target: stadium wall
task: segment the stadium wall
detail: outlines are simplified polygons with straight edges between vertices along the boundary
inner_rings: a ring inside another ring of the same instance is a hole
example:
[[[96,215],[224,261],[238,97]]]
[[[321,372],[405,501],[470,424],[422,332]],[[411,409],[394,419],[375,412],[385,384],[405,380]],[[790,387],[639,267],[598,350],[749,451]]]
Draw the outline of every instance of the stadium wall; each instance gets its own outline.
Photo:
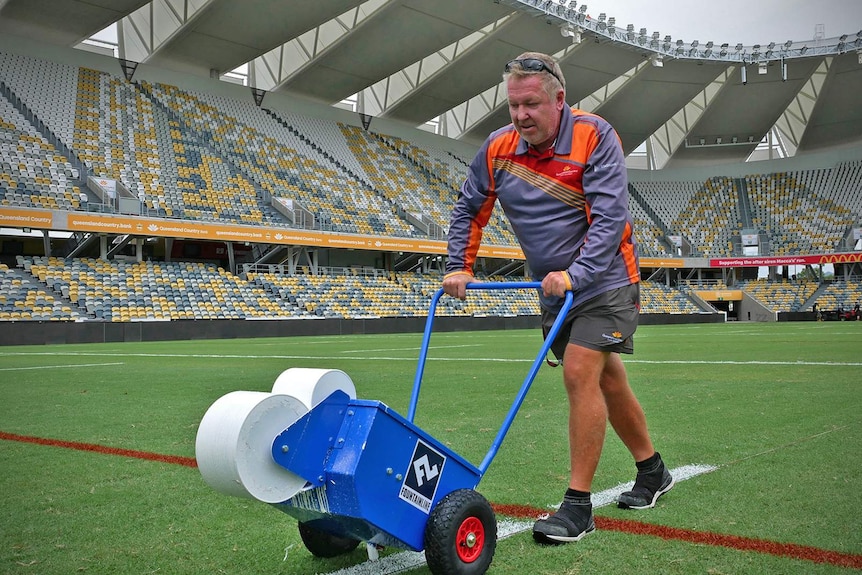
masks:
[[[6,322],[0,330],[0,346],[164,341],[280,337],[409,333],[419,335],[424,331],[425,317],[405,318],[333,319],[313,320],[182,320],[147,322]],[[539,316],[495,317],[444,317],[435,318],[434,331],[439,332],[531,329],[540,330]],[[642,314],[640,325],[671,324],[720,323],[725,322],[725,314]]]

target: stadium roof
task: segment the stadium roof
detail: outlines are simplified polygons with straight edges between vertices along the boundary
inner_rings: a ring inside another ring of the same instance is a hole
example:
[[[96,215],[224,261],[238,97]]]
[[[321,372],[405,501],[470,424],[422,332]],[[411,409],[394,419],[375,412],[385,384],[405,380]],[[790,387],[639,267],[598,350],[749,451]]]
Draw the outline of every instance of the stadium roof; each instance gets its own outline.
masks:
[[[767,135],[778,136],[787,155],[862,143],[862,16],[848,14],[848,33],[838,37],[750,46],[688,43],[617,22],[603,14],[592,17],[582,3],[547,0],[165,0],[0,0],[0,33],[20,34],[44,43],[76,46],[116,21],[120,58],[204,76],[221,75],[247,65],[249,85],[268,91],[284,91],[333,105],[356,96],[357,111],[421,126],[436,118],[444,135],[478,145],[490,131],[509,122],[501,76],[502,63],[525,51],[542,51],[558,56],[568,83],[568,102],[608,118],[618,131],[627,154],[646,149],[650,168],[744,162]]]

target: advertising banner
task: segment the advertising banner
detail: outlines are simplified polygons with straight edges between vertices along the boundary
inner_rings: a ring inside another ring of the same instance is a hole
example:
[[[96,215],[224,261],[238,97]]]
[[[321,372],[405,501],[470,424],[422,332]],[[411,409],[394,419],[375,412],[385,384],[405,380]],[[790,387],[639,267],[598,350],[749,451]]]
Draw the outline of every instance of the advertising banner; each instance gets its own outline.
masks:
[[[54,229],[54,220],[52,212],[44,210],[12,209],[13,208],[0,208],[0,226],[5,227],[23,227],[45,229]]]

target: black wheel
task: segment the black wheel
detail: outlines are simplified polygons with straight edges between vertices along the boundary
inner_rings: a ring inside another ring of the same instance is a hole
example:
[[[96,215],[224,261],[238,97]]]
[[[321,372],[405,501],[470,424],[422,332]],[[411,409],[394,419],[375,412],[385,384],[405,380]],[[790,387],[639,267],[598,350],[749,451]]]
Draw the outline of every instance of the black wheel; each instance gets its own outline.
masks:
[[[438,502],[431,513],[425,529],[424,540],[426,561],[431,572],[435,575],[483,575],[491,563],[496,546],[497,527],[495,515],[488,501],[480,494],[470,489],[461,489],[452,492]]]
[[[329,558],[348,553],[352,551],[359,545],[360,541],[355,539],[334,535],[316,528],[306,523],[299,522],[298,525],[300,535],[303,542],[306,547],[313,555],[323,558]]]

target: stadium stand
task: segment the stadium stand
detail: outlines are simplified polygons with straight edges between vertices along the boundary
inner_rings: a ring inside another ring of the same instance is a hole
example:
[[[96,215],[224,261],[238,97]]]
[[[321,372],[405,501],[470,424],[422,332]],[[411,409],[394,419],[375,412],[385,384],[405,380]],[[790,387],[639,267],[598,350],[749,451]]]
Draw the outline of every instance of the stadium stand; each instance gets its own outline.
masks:
[[[108,261],[88,258],[71,260],[49,257],[37,257],[24,260],[29,273],[53,293],[60,293],[91,319],[115,322],[190,319],[239,319],[293,317],[299,315],[287,300],[267,297],[263,290],[216,266],[194,263],[140,262]]]
[[[83,176],[114,179],[141,201],[141,215],[262,226],[296,227],[376,236],[444,238],[449,211],[470,159],[356,126],[263,107],[244,101],[151,81],[132,81],[107,72],[0,52],[0,206],[68,211],[117,209],[88,192]],[[428,300],[440,285],[436,274],[343,268],[292,274],[260,270],[242,276],[205,262],[154,262],[37,256],[18,259],[16,267],[2,267],[2,320],[127,322],[200,319],[419,317],[427,313]],[[768,236],[769,256],[834,251],[862,219],[862,161],[853,160],[826,167],[742,176],[633,182],[630,202],[642,257],[669,255],[668,234],[682,234],[692,246],[692,256],[739,256],[738,236],[749,225]],[[762,280],[735,285],[774,311],[803,311],[816,300],[820,307],[851,308],[860,299],[859,282],[854,278],[825,284]],[[445,300],[437,313],[454,316],[535,316],[540,312],[532,294],[513,292],[492,300],[471,296],[467,301]],[[689,296],[691,285],[643,282],[643,314],[697,314],[703,311]],[[497,210],[485,231],[485,244],[511,246],[516,242],[503,213]],[[294,204],[294,210],[274,209],[273,200]]]
[[[771,238],[773,255],[827,252],[834,251],[848,230],[858,219],[859,215],[835,200],[823,197],[833,189],[829,182],[833,177],[833,168],[805,172],[756,175],[747,177],[747,184],[753,204],[753,220],[756,226],[767,231]]]
[[[742,282],[739,287],[745,292],[772,310],[778,312],[783,311],[787,312],[802,311],[805,304],[814,294],[819,286],[817,282],[810,281],[778,280],[761,279]]]
[[[80,208],[80,189],[77,183],[77,175],[68,159],[62,156],[7,99],[0,99],[0,205],[52,209],[75,210]]]
[[[54,257],[21,257],[18,268],[4,270],[8,277],[36,292],[65,312],[52,319],[109,321],[114,322],[193,319],[328,318],[357,319],[376,317],[422,317],[427,314],[430,298],[439,288],[439,277],[415,272],[386,273],[379,270],[367,273],[343,269],[316,275],[301,273],[291,275],[270,271],[253,271],[244,279],[216,266],[192,263],[106,261],[88,258],[66,260]],[[537,299],[529,290],[513,290],[489,296],[473,291],[465,302],[445,297],[439,304],[438,314],[442,316],[534,316],[539,314]],[[642,314],[674,314],[702,312],[683,292],[648,280],[642,287]],[[479,276],[477,281],[513,281],[505,276]],[[45,319],[32,316],[33,310],[19,304],[19,312],[29,311],[31,315],[4,319]]]
[[[647,314],[656,313],[679,314],[694,314],[703,312],[683,291],[655,282],[646,280],[641,283],[641,313]]]
[[[816,303],[819,309],[824,310],[836,310],[846,311],[851,310],[862,302],[862,280],[857,280],[852,279],[848,280],[835,281],[828,283],[820,294],[816,297]]]
[[[0,321],[18,321],[22,320],[39,321],[73,321],[81,317],[69,302],[55,296],[47,290],[45,286],[35,281],[26,273],[22,270],[10,268],[4,264],[0,264]]]

